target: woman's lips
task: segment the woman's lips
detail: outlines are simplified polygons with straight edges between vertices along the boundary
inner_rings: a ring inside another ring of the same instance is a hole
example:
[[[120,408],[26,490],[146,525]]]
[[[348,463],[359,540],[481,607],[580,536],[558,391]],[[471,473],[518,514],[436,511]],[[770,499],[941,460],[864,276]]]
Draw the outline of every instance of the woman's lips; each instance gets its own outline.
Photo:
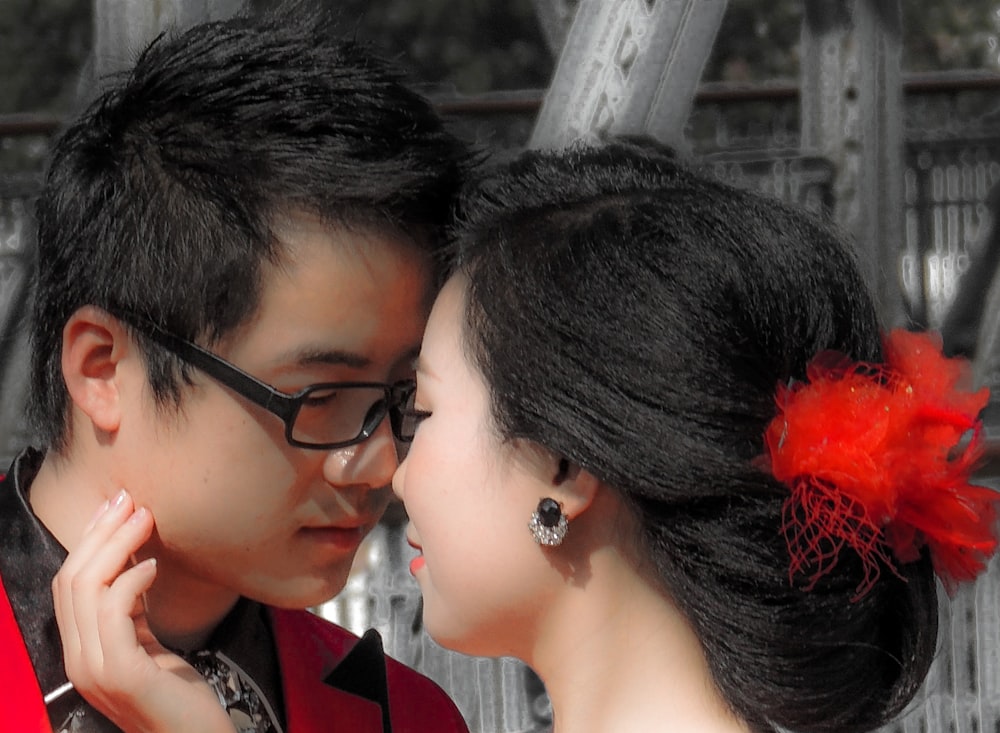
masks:
[[[425,566],[426,562],[422,552],[422,547],[407,536],[407,543],[419,553],[419,554],[410,561],[409,565],[409,569],[412,575],[416,575],[417,572]]]

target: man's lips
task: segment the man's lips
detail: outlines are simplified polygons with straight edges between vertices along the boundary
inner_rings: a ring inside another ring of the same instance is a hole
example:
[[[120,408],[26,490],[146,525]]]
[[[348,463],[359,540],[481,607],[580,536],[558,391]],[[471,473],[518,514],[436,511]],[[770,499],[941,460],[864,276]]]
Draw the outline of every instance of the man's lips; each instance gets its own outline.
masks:
[[[327,525],[305,526],[299,530],[302,534],[314,541],[346,550],[355,550],[374,525],[374,522],[362,524],[352,525]]]

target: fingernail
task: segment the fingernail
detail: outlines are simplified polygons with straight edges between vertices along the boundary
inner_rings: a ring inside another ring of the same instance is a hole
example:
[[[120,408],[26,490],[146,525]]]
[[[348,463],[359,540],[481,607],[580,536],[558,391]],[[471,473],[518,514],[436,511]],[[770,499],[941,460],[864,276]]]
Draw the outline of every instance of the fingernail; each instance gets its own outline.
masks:
[[[141,522],[145,517],[147,513],[147,509],[145,507],[141,507],[134,511],[127,521],[127,523],[134,524]]]
[[[124,502],[128,496],[125,489],[120,489],[114,498],[113,503],[113,507],[116,508],[120,507]]]

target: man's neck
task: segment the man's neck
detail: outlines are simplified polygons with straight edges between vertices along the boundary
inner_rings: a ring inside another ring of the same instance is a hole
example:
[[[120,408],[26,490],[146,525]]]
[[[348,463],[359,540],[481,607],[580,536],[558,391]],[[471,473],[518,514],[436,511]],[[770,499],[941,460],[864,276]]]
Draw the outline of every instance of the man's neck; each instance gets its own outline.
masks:
[[[176,568],[159,551],[159,547],[146,545],[135,559],[139,562],[147,557],[157,557],[157,577],[151,589],[142,599],[150,629],[161,643],[174,650],[187,652],[204,648],[213,632],[240,599],[239,594],[229,591],[223,591],[217,586],[195,579],[182,568]]]
[[[29,489],[28,500],[33,512],[66,550],[72,552],[78,545],[85,529],[105,499],[110,499],[117,490],[109,486],[103,486],[80,463],[50,452],[45,457],[39,470]]]

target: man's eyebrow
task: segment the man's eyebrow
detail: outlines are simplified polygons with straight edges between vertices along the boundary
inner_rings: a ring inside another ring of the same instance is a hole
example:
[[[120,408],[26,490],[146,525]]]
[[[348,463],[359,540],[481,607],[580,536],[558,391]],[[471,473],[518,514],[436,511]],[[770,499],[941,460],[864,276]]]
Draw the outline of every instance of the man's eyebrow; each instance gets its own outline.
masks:
[[[355,369],[365,369],[372,365],[371,358],[357,353],[343,350],[320,348],[305,348],[291,351],[282,356],[282,362],[296,367],[325,366],[344,366]],[[415,365],[419,357],[420,345],[415,345],[403,354],[398,361],[409,365]]]
[[[317,365],[332,366],[345,366],[357,369],[362,369],[370,366],[371,362],[369,358],[356,353],[342,350],[316,349],[307,348],[285,354],[281,361],[299,366],[313,366]]]

